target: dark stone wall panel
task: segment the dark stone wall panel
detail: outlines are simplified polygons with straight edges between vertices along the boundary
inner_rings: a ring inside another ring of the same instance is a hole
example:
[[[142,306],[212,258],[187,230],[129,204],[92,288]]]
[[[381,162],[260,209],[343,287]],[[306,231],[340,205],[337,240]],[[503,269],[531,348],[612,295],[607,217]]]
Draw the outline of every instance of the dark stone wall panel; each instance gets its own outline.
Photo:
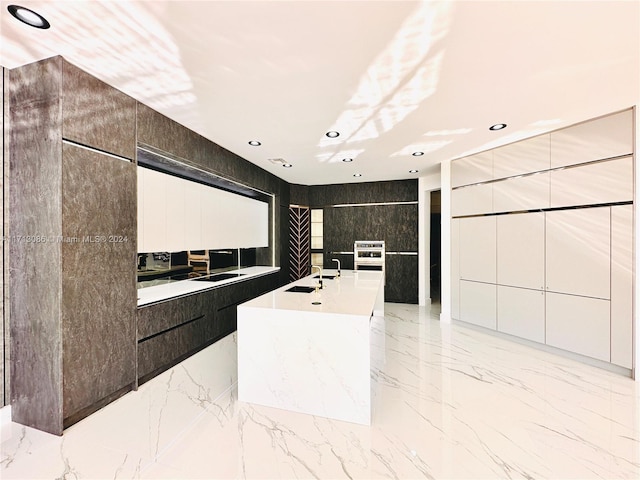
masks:
[[[417,180],[403,180],[399,181],[370,182],[347,184],[315,185],[309,187],[309,205],[313,207],[318,207],[330,205],[355,203],[405,202],[418,200],[418,188]]]
[[[136,101],[128,96],[69,63],[64,60],[63,69],[63,138],[131,159],[135,159],[136,147]]]
[[[309,193],[310,187],[303,185],[291,184],[290,189],[290,203],[294,205],[306,206],[310,206],[309,199]]]
[[[11,178],[10,199],[10,230],[13,237],[9,239],[11,283],[10,301],[11,315],[11,393],[12,417],[14,421],[55,434],[62,434],[62,333],[58,315],[61,308],[61,244],[51,240],[62,233],[61,193],[62,183],[61,103],[59,95],[61,84],[61,63],[58,57],[10,71],[10,121],[12,125],[10,140],[10,174]]]

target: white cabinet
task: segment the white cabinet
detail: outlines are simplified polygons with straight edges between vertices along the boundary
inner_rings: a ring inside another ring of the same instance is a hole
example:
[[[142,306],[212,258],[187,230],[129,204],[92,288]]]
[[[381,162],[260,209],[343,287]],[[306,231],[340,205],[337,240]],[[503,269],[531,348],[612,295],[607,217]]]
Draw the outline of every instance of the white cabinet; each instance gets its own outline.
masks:
[[[548,291],[608,299],[610,298],[610,207],[593,208],[546,212],[546,287]]]
[[[543,172],[535,174],[528,175],[521,177],[515,177],[493,182],[493,212],[507,212],[529,210],[545,208],[549,206],[549,172]]]
[[[631,156],[619,159],[600,162],[552,171],[550,179],[550,207],[557,207],[598,204],[628,201],[633,200],[633,161]]]
[[[627,368],[632,368],[633,310],[633,209],[633,205],[611,207],[611,344],[611,362]]]
[[[460,272],[459,263],[460,241],[460,219],[454,219],[451,220],[451,316],[455,319],[460,319]]]
[[[180,178],[173,176],[166,176],[165,182],[167,203],[166,204],[166,220],[167,224],[166,231],[166,239],[165,250],[170,252],[183,250],[186,244],[185,229],[185,186],[187,182]]]
[[[496,283],[496,216],[487,216],[485,217],[479,217],[463,218],[459,219],[460,225],[460,279],[469,280],[492,283]]]
[[[144,221],[144,173],[142,167],[136,167],[137,181],[137,252],[145,252],[144,247],[145,246],[144,239],[144,227],[143,229]]]
[[[493,212],[493,183],[467,186],[453,190],[451,196],[451,204],[452,216],[462,216],[489,213]]]
[[[497,284],[513,286],[540,290],[544,289],[545,268],[545,214],[541,212],[503,215],[497,217]]]
[[[139,171],[143,176],[142,205],[143,209],[142,218],[143,220],[142,227],[144,231],[143,236],[143,243],[139,250],[146,253],[166,251],[166,209],[167,205],[166,188],[166,179],[167,175],[145,168],[140,168]]]
[[[451,165],[451,175],[452,187],[467,185],[488,181],[493,179],[493,151],[488,151],[453,161]]]
[[[460,320],[494,330],[496,329],[496,285],[492,284],[480,283],[460,280]]]
[[[633,115],[631,109],[620,113],[589,121],[551,133],[551,168],[570,165],[631,154],[633,150]]]
[[[494,179],[497,179],[514,176],[547,170],[550,168],[550,135],[546,134],[520,141],[512,144],[497,148],[493,150],[493,169]]]
[[[502,286],[497,286],[497,330],[509,334],[541,343],[545,343],[545,293],[541,291]]]
[[[551,293],[547,292],[546,297],[546,344],[608,362],[610,361],[610,302],[607,300]]]
[[[202,193],[205,187],[200,184],[188,181],[184,191],[184,199],[185,206],[184,213],[185,223],[184,227],[185,233],[185,247],[179,250],[203,250],[209,248],[203,240],[201,219],[202,213]]]

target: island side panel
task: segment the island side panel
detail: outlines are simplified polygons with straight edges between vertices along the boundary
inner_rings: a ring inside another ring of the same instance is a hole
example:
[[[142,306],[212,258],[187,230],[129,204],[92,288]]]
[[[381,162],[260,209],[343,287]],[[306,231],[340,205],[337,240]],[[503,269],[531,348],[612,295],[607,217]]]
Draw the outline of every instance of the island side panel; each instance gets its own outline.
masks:
[[[238,310],[238,396],[242,401],[366,425],[371,423],[371,411],[369,317],[261,308],[239,305]]]

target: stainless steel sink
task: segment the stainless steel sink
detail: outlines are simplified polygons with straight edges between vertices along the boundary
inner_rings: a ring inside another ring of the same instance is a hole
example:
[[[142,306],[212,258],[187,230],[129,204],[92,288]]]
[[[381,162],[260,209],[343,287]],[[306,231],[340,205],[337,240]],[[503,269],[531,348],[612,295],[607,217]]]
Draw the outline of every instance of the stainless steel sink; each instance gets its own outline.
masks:
[[[297,285],[289,288],[284,292],[304,293],[310,293],[314,291],[316,287],[302,286]]]

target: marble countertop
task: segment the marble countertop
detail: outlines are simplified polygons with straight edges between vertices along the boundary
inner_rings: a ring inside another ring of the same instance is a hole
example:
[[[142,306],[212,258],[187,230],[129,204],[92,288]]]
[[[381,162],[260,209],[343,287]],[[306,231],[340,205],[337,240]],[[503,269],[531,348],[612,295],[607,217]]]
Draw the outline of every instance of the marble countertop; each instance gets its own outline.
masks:
[[[304,278],[253,299],[240,305],[240,307],[287,310],[350,315],[363,315],[369,317],[374,309],[376,300],[381,284],[385,280],[381,271],[360,271],[342,270],[341,276],[334,279],[323,279],[324,288],[318,292],[305,293],[291,292],[286,292],[287,289],[297,285],[304,286],[314,286],[318,283],[317,272]],[[322,275],[335,275],[338,270],[325,270]]]
[[[213,282],[196,281],[193,279],[184,280],[161,285],[157,285],[138,289],[137,294],[138,299],[137,303],[138,307],[198,292],[232,283],[240,282],[249,279],[279,271],[280,267],[255,266],[232,271],[235,273],[241,273],[244,275],[239,277]]]

